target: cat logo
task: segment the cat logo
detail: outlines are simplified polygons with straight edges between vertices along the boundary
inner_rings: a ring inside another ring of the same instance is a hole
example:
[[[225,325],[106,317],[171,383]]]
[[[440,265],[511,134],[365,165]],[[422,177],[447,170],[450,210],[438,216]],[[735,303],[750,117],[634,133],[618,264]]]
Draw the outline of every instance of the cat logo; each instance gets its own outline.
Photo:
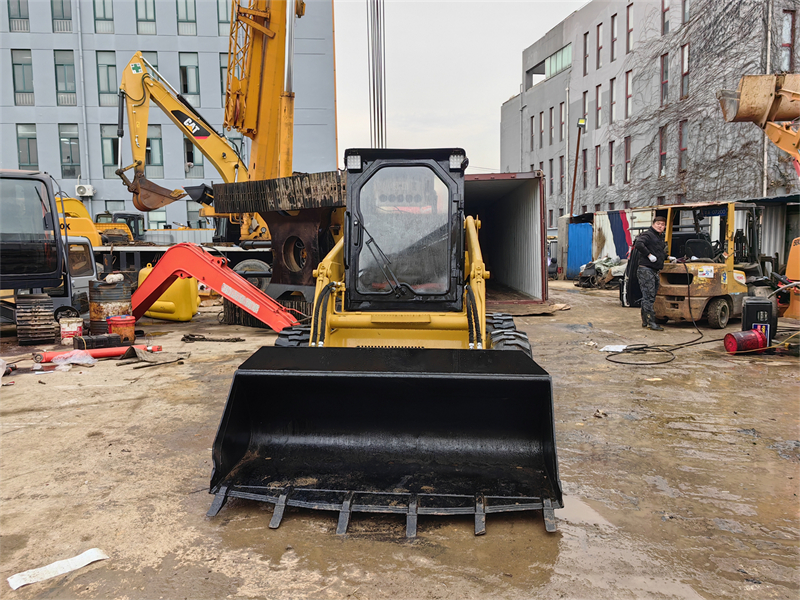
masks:
[[[179,110],[175,110],[171,112],[175,118],[184,126],[195,139],[202,140],[206,139],[210,136],[210,132],[192,117]]]

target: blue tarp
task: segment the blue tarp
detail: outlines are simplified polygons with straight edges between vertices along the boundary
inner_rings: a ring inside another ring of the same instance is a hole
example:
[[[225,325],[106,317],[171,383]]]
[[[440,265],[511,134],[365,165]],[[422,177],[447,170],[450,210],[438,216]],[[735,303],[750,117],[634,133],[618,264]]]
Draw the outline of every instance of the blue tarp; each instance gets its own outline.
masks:
[[[592,261],[592,247],[593,227],[591,223],[571,223],[568,227],[568,251],[567,270],[566,275],[567,279],[575,279],[579,276],[581,266]]]

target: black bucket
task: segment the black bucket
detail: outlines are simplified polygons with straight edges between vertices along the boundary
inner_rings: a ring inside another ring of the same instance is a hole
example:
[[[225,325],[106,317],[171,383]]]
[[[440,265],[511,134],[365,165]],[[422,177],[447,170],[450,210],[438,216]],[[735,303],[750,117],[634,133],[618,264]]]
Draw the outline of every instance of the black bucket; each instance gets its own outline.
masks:
[[[407,515],[407,536],[415,535],[417,514],[475,514],[476,534],[485,532],[485,513],[543,509],[547,530],[556,530],[552,509],[563,507],[555,447],[551,377],[522,351],[383,348],[285,348],[263,347],[237,370],[214,444],[211,492],[217,494],[208,515],[216,514],[229,496],[275,503],[271,527],[278,527],[285,505],[339,511],[338,533],[345,533],[350,512],[383,512]]]

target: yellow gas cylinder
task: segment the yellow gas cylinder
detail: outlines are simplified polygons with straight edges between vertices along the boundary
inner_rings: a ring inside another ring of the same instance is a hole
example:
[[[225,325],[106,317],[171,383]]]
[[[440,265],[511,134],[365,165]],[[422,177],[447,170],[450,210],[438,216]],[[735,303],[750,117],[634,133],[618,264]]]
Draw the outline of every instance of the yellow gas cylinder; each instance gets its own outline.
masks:
[[[183,279],[178,277],[145,314],[145,316],[159,319],[184,322],[191,321],[193,315],[197,313],[200,305],[200,299],[198,282],[194,277]],[[141,285],[153,269],[152,263],[140,270],[138,276],[138,284]]]

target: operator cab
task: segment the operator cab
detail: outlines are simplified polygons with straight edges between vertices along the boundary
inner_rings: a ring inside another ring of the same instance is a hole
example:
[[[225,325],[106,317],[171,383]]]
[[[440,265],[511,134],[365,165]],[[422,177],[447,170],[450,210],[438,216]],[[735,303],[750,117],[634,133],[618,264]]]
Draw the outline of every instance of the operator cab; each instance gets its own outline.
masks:
[[[462,310],[464,245],[463,238],[463,199],[465,152],[460,149],[418,150],[352,149],[346,151],[348,211],[345,216],[346,310],[431,310],[452,311]]]

